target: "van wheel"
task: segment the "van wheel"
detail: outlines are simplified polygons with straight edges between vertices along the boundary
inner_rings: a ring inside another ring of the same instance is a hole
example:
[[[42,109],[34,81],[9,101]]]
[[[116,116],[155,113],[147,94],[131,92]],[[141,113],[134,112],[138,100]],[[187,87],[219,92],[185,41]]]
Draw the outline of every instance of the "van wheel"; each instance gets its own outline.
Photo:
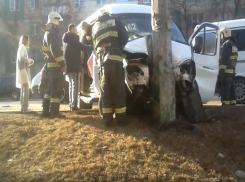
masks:
[[[92,103],[87,103],[82,100],[80,100],[80,109],[92,109]]]
[[[236,99],[238,104],[244,104],[245,102],[245,79],[239,78],[240,79],[236,79],[235,82],[235,87]]]

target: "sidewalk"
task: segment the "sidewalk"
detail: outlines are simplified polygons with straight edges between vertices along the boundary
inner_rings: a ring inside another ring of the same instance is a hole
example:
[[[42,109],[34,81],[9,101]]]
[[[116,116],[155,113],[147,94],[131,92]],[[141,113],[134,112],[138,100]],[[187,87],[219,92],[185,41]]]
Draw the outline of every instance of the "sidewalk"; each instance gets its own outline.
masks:
[[[1,99],[0,102],[0,113],[3,112],[1,113],[5,112],[3,113],[10,112],[19,112],[21,109],[20,105],[20,101],[16,101],[6,100]],[[39,99],[35,100],[30,100],[29,103],[29,109],[32,111],[37,111],[41,112],[42,110],[42,101]],[[69,111],[69,105],[67,104],[61,104],[60,109],[62,111]]]
[[[0,97],[0,113],[16,112],[20,112],[21,108],[20,103],[20,101],[13,101],[9,99],[1,99]],[[38,99],[33,99],[29,100],[29,108],[31,111],[40,112],[42,111],[42,100]],[[70,111],[68,103],[64,103],[60,105],[60,111]],[[98,109],[98,104],[96,103],[93,104],[93,109]]]

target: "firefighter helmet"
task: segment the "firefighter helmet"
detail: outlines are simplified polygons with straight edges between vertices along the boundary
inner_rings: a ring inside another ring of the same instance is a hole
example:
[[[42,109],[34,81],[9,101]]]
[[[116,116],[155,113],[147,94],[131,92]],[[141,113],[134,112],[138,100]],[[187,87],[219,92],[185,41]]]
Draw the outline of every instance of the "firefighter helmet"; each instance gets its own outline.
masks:
[[[59,13],[57,12],[50,12],[48,16],[48,20],[47,24],[50,24],[59,25],[59,22],[62,21],[63,21],[63,19]]]
[[[226,38],[231,37],[231,30],[229,28],[225,27],[220,30],[221,34],[224,34],[222,35]]]

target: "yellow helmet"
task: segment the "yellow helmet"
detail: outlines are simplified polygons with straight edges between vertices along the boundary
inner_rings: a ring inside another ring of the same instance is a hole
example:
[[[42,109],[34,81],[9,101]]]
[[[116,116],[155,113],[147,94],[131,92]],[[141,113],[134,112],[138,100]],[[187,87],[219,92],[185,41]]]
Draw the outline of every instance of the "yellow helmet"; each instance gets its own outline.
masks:
[[[223,35],[225,38],[231,37],[231,30],[229,28],[225,27],[220,30],[220,31]]]

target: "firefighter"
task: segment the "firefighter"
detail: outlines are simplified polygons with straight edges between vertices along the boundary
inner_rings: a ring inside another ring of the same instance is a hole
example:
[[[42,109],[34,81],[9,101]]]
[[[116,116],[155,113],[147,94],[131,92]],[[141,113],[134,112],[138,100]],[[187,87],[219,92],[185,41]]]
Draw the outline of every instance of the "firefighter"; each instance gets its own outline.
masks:
[[[43,108],[42,117],[61,118],[65,118],[65,116],[61,115],[59,112],[60,100],[62,92],[64,80],[63,74],[66,70],[66,64],[64,60],[63,51],[62,41],[59,35],[58,29],[59,25],[59,22],[63,20],[60,14],[56,12],[51,12],[48,16],[48,21],[44,28],[42,29],[46,31],[44,36],[43,43],[43,49],[44,57],[47,67],[47,75],[49,82],[49,84],[43,99]]]
[[[92,30],[92,34],[93,44],[98,56],[100,60],[99,62],[101,71],[100,77],[101,81],[101,92],[102,106],[103,120],[106,126],[111,126],[113,119],[113,114],[116,113],[116,121],[119,126],[123,126],[127,124],[127,121],[125,120],[126,106],[125,78],[125,71],[123,67],[123,57],[122,51],[128,40],[128,35],[126,30],[124,26],[121,21],[117,19],[112,17],[107,13],[103,13],[97,20],[93,26]]]
[[[222,43],[220,59],[219,70],[219,76],[220,92],[222,104],[223,106],[236,105],[236,100],[235,91],[234,80],[236,72],[236,64],[238,56],[238,49],[235,42],[234,38],[231,35],[231,30],[228,28],[224,28],[220,30],[221,34]]]

